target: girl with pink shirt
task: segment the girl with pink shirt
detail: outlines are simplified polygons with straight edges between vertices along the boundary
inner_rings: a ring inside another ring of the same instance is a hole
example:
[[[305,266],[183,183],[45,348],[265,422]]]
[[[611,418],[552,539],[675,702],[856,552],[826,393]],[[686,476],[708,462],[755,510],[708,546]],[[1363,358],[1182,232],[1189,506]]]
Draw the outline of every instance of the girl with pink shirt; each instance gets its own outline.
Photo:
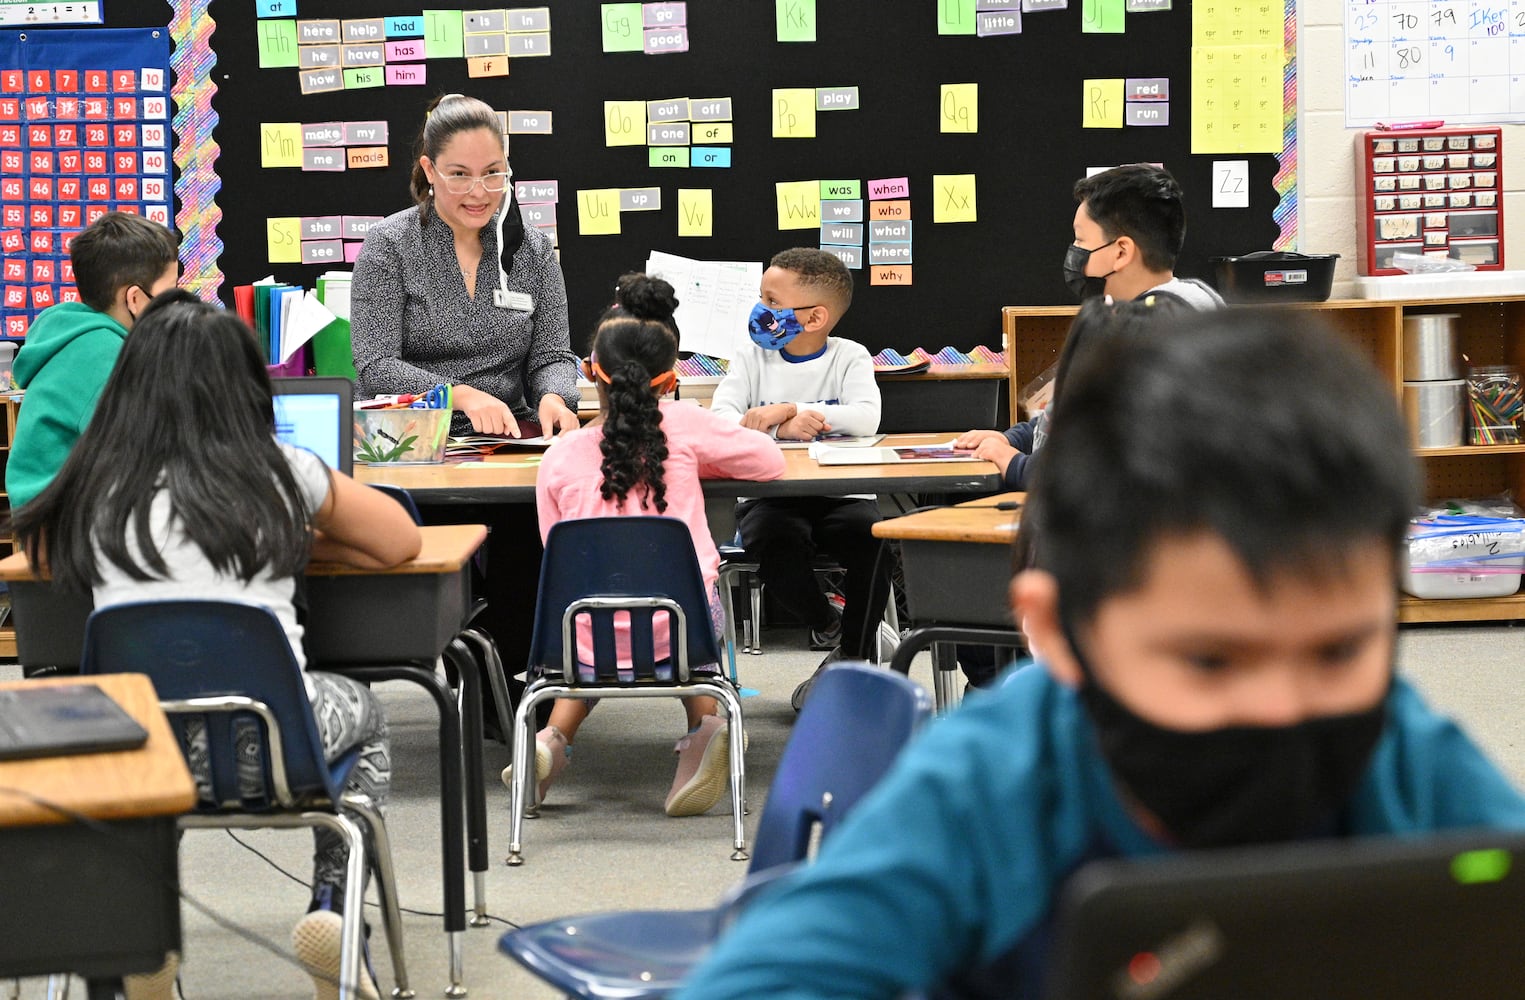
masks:
[[[587,427],[564,435],[545,455],[537,476],[536,499],[542,539],[559,520],[604,516],[669,516],[688,524],[698,560],[711,594],[711,616],[718,636],[724,623],[717,588],[719,556],[707,526],[701,478],[723,478],[760,481],[778,478],[785,468],[781,451],[766,434],[739,426],[691,403],[658,400],[675,386],[678,337],[672,315],[678,304],[669,282],[631,273],[618,280],[615,303],[601,318],[583,374],[596,384],[601,415]],[[729,770],[728,724],[713,697],[696,696],[683,699],[688,731],[676,744],[677,771],[664,806],[670,816],[700,815],[714,805],[726,789]],[[542,800],[549,786],[569,764],[574,737],[594,703],[576,699],[556,699],[547,726],[536,735],[537,796]],[[656,656],[666,656],[666,631],[658,628]],[[591,663],[591,643],[580,637],[580,657]],[[629,656],[628,636],[619,637],[621,660]],[[699,672],[716,672],[714,664],[694,667]],[[511,767],[503,772],[505,784],[512,780]]]

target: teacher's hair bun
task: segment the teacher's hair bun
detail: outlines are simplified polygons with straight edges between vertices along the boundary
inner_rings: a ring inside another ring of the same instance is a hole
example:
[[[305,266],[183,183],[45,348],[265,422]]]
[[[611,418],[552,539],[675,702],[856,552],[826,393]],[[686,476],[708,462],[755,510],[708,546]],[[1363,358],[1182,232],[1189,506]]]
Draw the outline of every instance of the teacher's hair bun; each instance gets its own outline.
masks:
[[[650,319],[670,324],[679,303],[672,285],[666,280],[641,273],[630,273],[620,277],[616,286],[616,304],[621,310],[641,319]]]

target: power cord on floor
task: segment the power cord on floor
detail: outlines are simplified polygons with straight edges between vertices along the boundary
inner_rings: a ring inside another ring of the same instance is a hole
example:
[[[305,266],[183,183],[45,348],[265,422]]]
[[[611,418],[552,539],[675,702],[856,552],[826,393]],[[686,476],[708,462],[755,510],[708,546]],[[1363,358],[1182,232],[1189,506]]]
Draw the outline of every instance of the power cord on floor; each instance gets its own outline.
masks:
[[[280,874],[311,891],[311,884],[283,867],[277,862],[252,845],[238,837],[233,830],[226,830],[227,835],[246,850],[255,855]],[[427,911],[399,906],[400,912],[418,916],[443,919],[444,913]],[[485,915],[488,920],[500,923],[512,929],[520,929],[520,925],[501,917],[489,913]],[[366,901],[365,906],[370,908],[379,909],[379,903]]]

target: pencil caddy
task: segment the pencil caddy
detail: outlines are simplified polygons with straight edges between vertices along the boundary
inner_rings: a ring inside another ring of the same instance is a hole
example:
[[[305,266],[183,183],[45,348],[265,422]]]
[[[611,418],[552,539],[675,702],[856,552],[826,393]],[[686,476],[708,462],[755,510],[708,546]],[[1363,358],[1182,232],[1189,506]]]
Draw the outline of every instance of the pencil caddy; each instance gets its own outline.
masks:
[[[426,409],[399,408],[355,410],[355,461],[373,465],[437,464],[444,461],[446,444],[453,411],[448,409]]]

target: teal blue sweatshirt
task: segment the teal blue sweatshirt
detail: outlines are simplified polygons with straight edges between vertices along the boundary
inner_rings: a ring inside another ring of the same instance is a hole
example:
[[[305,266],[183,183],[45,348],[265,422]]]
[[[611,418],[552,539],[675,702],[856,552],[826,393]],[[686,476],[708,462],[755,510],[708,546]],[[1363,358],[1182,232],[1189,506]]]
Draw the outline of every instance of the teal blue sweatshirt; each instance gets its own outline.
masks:
[[[32,500],[53,480],[93,413],[98,399],[129,332],[109,316],[81,303],[62,303],[44,310],[30,327],[24,343],[14,361],[13,371],[17,386],[26,390],[6,468],[5,485],[12,508],[18,507]]]

